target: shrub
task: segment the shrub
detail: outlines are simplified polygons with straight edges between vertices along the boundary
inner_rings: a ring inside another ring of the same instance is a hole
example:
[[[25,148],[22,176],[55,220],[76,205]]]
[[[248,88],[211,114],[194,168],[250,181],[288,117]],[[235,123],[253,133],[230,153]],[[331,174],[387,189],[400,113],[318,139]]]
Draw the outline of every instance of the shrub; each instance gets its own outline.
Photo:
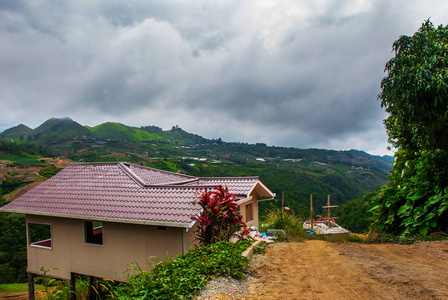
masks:
[[[192,217],[193,220],[198,222],[198,228],[196,231],[196,237],[200,242],[201,245],[206,245],[220,241],[226,241],[236,232],[246,225],[242,220],[242,215],[237,213],[238,205],[236,201],[235,195],[229,193],[227,188],[221,186],[212,191],[208,191],[206,187],[204,192],[200,194],[200,199],[196,203],[200,205],[203,210],[199,216]]]
[[[133,264],[128,272],[135,273],[128,279],[128,283],[113,287],[108,281],[103,284],[108,285],[112,296],[121,299],[191,299],[204,287],[208,280],[216,276],[229,276],[240,279],[245,277],[245,272],[247,272],[249,267],[249,259],[241,255],[244,250],[251,244],[251,240],[242,240],[236,243],[223,241],[190,250],[187,254],[178,256],[177,258],[165,261],[157,261],[153,269],[149,272],[142,271],[138,265]]]

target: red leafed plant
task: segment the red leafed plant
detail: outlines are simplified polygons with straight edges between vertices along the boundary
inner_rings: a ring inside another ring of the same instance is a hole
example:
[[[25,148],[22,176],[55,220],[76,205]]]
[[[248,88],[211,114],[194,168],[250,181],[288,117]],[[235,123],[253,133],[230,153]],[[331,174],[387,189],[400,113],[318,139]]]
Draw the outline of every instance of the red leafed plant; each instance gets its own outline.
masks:
[[[228,240],[232,234],[246,226],[242,220],[242,216],[237,211],[238,207],[235,196],[229,192],[227,187],[224,188],[221,186],[209,191],[205,187],[205,191],[199,193],[199,200],[194,202],[200,205],[203,209],[199,216],[192,217],[193,220],[198,222],[198,227],[196,231],[196,237],[200,242],[201,245],[211,244],[219,241]]]

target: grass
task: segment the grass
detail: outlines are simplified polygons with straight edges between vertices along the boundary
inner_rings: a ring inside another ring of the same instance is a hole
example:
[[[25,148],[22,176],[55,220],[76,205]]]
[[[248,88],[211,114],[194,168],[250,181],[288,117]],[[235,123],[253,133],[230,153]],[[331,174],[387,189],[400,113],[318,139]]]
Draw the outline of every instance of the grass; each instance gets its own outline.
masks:
[[[1,294],[5,293],[9,294],[10,293],[21,293],[28,292],[28,284],[26,283],[11,283],[9,284],[0,284],[0,292]],[[35,284],[35,291],[43,290],[44,289],[42,285]]]
[[[26,156],[22,156],[24,157],[14,154],[7,154],[5,155],[0,155],[0,160],[11,161],[16,162],[22,164],[43,164],[36,158],[38,157]]]

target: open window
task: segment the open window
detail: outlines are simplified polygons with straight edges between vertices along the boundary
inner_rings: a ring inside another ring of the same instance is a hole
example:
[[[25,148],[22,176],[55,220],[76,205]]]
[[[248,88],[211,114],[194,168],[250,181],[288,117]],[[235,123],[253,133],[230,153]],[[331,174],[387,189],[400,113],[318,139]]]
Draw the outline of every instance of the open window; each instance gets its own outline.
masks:
[[[102,222],[94,221],[85,221],[84,224],[84,233],[85,243],[91,244],[102,245],[103,245],[103,226]]]
[[[251,203],[246,205],[246,222],[252,221],[254,219],[253,216],[254,216],[253,211],[253,203]]]
[[[52,249],[52,229],[51,224],[32,223],[28,223],[28,245],[41,248]]]

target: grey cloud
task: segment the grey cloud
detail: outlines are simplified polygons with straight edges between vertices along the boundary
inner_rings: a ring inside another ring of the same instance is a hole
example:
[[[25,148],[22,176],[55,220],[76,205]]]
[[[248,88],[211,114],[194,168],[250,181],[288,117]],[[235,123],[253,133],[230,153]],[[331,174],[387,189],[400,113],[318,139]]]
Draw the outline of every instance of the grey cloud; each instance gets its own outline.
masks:
[[[0,4],[0,103],[5,112],[0,118],[0,124],[28,123],[33,128],[52,116],[70,116],[81,123],[92,125],[92,116],[99,121],[128,121],[133,125],[153,125],[169,127],[177,123],[183,128],[210,138],[219,136],[228,141],[263,142],[276,145],[304,147],[344,147],[378,151],[378,144],[387,145],[382,120],[385,116],[376,98],[385,63],[391,56],[392,42],[402,34],[413,34],[425,18],[432,16],[434,23],[444,22],[448,14],[448,5],[443,1],[430,0],[425,2],[411,1],[323,1],[318,3],[306,1],[276,2],[243,1],[192,2],[178,1],[80,1],[42,1],[36,4],[25,1],[13,1]]]

